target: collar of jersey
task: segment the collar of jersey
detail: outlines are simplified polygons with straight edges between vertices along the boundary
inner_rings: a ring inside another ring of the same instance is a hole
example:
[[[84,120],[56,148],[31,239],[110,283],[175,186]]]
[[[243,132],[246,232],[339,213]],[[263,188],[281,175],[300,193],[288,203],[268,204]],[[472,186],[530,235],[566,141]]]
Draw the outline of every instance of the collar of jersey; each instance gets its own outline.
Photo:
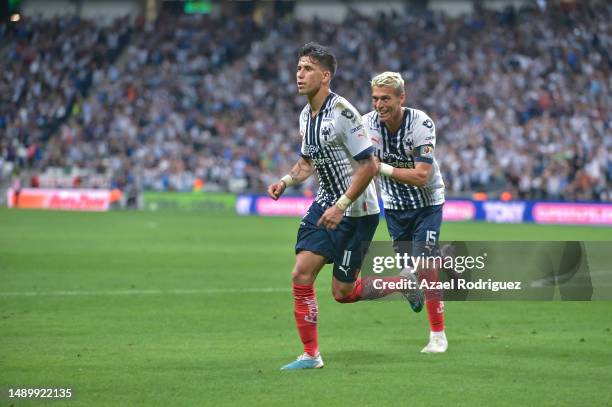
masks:
[[[330,93],[326,98],[324,102],[319,110],[317,114],[318,115],[325,111],[328,107],[328,105],[332,98],[335,94],[332,92],[330,92]],[[310,105],[311,104],[308,104],[309,112],[309,113],[312,118],[312,109]]]
[[[391,136],[396,136],[405,125],[409,110],[408,108],[402,108],[403,110],[403,117],[401,122],[400,125],[395,133],[391,133],[391,132],[383,122],[380,122],[380,126],[385,129],[387,133]]]

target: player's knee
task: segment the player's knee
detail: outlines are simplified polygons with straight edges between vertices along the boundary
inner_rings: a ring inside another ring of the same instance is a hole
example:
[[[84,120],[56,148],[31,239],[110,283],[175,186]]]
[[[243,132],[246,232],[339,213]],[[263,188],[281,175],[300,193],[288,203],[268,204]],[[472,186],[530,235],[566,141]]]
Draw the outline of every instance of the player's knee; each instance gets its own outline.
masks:
[[[339,296],[334,295],[334,298],[336,302],[344,304],[349,303],[356,302],[352,299],[351,299],[349,295],[339,297]]]
[[[315,272],[313,269],[306,267],[302,265],[298,262],[295,266],[292,275],[292,279],[294,283],[298,284],[309,285],[314,283],[315,277]]]
[[[332,287],[332,294],[335,300],[336,301],[340,303],[347,303],[354,302],[350,297],[350,295],[352,291],[352,289],[347,289],[343,287]]]

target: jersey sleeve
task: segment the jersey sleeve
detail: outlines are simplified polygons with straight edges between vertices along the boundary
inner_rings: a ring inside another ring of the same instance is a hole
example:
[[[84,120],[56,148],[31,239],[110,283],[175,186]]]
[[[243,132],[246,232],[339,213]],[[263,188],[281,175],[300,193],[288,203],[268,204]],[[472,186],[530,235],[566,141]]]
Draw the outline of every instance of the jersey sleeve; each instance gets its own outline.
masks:
[[[301,141],[300,156],[306,159],[310,159],[311,158],[309,154],[307,149],[306,144],[305,132],[301,130],[300,131]]]
[[[301,144],[300,153],[301,157],[305,158],[306,159],[311,159],[310,154],[307,148],[306,137],[306,131],[304,122],[303,118],[306,113],[303,110],[300,115],[299,130],[299,134],[301,138]]]
[[[361,116],[353,106],[339,106],[338,119],[340,135],[350,155],[357,161],[368,157],[374,152],[374,148],[370,139],[364,128],[363,121]]]
[[[418,117],[414,132],[414,146],[413,153],[415,162],[424,162],[429,164],[433,164],[435,145],[436,147],[436,141],[435,124],[425,113],[417,116]]]

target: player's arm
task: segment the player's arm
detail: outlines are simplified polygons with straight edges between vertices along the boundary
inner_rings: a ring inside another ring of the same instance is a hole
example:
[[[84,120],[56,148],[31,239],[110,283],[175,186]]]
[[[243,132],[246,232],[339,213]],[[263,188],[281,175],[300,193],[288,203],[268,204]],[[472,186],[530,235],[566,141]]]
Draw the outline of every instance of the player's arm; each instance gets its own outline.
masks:
[[[377,173],[378,167],[375,157],[375,148],[363,124],[363,120],[357,111],[352,106],[344,109],[341,114],[345,146],[357,164],[349,187],[335,205],[344,211],[354,201],[361,196]]]
[[[415,164],[415,168],[397,168],[385,163],[379,163],[378,173],[401,183],[418,187],[422,187],[426,185],[431,176],[432,170],[432,164],[427,162],[417,162]]]
[[[334,205],[327,209],[318,221],[318,225],[322,225],[329,229],[334,230],[342,220],[344,213],[351,204],[354,201],[364,192],[376,174],[378,169],[376,162],[373,155],[374,148],[370,139],[363,125],[362,118],[352,106],[343,106],[339,119],[341,127],[343,140],[346,148],[358,165],[355,169],[349,188],[345,192]]]
[[[378,168],[373,154],[369,152],[363,159],[357,160],[358,165],[352,178],[351,184],[344,195],[352,202],[356,200],[366,189],[378,171]]]
[[[397,168],[385,163],[380,163],[378,170],[379,174],[389,177],[398,182],[418,187],[422,187],[426,185],[432,174],[434,155],[436,140],[435,126],[432,120],[426,115],[420,115],[414,131],[414,138],[415,146],[412,152],[414,158],[415,168]]]
[[[300,158],[288,174],[281,178],[278,182],[268,186],[267,192],[272,199],[277,200],[284,192],[287,187],[292,185],[299,184],[303,182],[312,175],[315,169],[310,159],[302,155]]]
[[[336,204],[327,209],[318,221],[317,225],[322,225],[327,228],[334,230],[342,220],[344,213],[351,203],[357,199],[366,189],[377,173],[378,169],[375,159],[372,153],[374,148],[370,148],[365,152],[364,157],[356,160],[358,164],[353,175],[350,186],[342,196],[338,200]]]

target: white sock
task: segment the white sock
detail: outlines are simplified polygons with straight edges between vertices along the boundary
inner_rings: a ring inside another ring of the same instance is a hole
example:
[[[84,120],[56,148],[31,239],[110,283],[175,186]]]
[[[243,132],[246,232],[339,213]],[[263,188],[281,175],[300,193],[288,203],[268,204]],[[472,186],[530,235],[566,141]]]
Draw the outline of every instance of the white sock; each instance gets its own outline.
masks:
[[[436,337],[440,337],[441,338],[446,339],[445,331],[441,331],[437,332],[430,331],[430,338]]]

